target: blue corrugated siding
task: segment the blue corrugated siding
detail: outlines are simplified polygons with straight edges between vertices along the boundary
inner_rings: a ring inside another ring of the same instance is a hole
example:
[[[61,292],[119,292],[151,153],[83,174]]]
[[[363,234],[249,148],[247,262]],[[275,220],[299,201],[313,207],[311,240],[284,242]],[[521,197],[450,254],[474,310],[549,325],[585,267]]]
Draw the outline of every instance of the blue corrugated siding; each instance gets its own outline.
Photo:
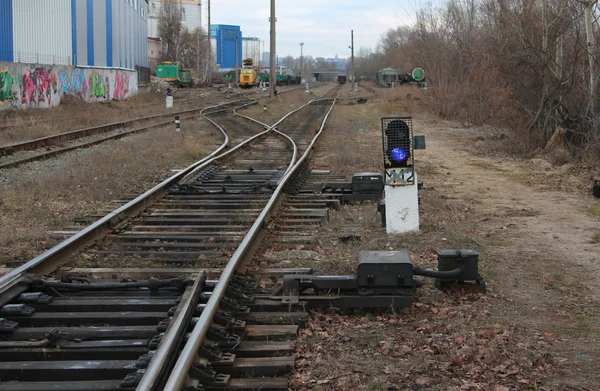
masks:
[[[121,1],[119,7],[119,67],[123,68],[123,26],[125,22],[125,9],[124,2]]]
[[[94,66],[94,23],[93,0],[87,0],[87,36],[88,66]]]
[[[137,67],[135,66],[139,64],[139,57],[140,45],[141,43],[139,39],[139,30],[140,26],[139,17],[140,17],[139,12],[139,5],[136,10],[136,8],[134,8],[134,31],[135,35],[134,36],[135,41],[134,62],[133,68],[135,69]]]
[[[76,0],[71,0],[71,10],[72,16],[71,14],[72,22],[72,33],[71,31],[72,39],[72,63],[73,65],[77,65],[77,21],[76,14],[77,16],[76,8],[77,10],[76,4]]]
[[[112,0],[106,0],[106,62],[108,67],[113,67],[113,47],[112,42],[113,38],[112,21],[113,12],[112,5]]]
[[[14,51],[13,28],[13,19],[12,0],[0,0],[0,61],[6,61],[10,62],[14,61]]]
[[[129,26],[131,26],[130,21],[130,9],[131,7],[128,0],[125,6],[125,25],[124,23],[125,31],[124,37],[125,41],[125,67],[129,69],[130,61],[130,54],[131,50],[130,39],[130,30]]]
[[[237,66],[241,68],[242,60],[242,33],[240,30],[239,26],[223,25],[213,25],[210,30],[215,32],[214,36],[216,36],[217,56],[217,64],[219,64],[221,68],[230,69],[236,67],[236,36],[238,40],[237,44],[238,56]]]
[[[71,0],[71,19],[72,63],[76,65],[118,67],[133,69],[137,66],[148,66],[147,20],[142,17],[142,8],[147,12],[147,6],[144,0],[139,0],[137,11],[133,2],[126,0]],[[0,0],[0,61],[13,61],[14,43],[12,9],[12,0]]]

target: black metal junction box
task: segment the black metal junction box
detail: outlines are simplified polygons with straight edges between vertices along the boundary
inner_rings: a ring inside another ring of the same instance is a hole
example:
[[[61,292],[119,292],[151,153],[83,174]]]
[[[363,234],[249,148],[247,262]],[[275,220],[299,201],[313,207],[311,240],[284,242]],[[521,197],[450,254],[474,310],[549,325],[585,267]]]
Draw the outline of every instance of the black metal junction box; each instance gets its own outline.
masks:
[[[354,194],[362,194],[369,193],[383,192],[384,186],[384,181],[382,173],[372,172],[362,172],[360,173],[355,173],[352,178],[352,190]]]
[[[470,249],[455,249],[449,250],[446,249],[437,251],[438,259],[438,271],[450,271],[461,267],[464,271],[457,277],[453,277],[451,281],[473,281],[481,279],[478,270],[478,261],[479,253]]]
[[[359,288],[377,289],[398,288],[402,289],[409,288],[413,288],[413,267],[409,251],[403,250],[401,251],[361,251],[359,255],[358,267],[357,272]]]

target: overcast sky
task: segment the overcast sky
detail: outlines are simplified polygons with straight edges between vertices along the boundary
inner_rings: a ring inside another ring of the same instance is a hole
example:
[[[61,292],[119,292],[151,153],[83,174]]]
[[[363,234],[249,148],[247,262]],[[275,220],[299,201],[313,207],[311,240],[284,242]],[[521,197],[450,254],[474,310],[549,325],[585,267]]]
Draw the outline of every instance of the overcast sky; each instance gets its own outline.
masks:
[[[289,55],[300,57],[300,42],[304,42],[304,54],[316,57],[332,57],[337,55],[341,58],[350,57],[350,31],[354,28],[356,53],[360,47],[370,47],[375,50],[379,36],[390,28],[394,28],[401,24],[410,24],[419,0],[362,0],[276,0],[277,26],[277,54],[281,57]],[[255,36],[264,40],[265,52],[269,50],[269,32],[270,0],[241,1],[237,0],[211,0],[211,24],[219,24],[240,25],[244,37]]]

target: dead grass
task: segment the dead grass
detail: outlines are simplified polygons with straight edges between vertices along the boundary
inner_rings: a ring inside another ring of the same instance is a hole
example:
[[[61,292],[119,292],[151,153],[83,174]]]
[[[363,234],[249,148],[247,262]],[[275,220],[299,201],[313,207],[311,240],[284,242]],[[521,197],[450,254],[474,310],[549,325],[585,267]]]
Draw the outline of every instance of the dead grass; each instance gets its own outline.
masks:
[[[166,113],[170,110],[165,107],[165,95],[152,92],[138,95],[123,101],[98,102],[89,104],[76,101],[64,104],[60,106],[48,109],[24,110],[16,110],[8,112],[0,113],[0,118],[4,123],[14,125],[4,130],[0,129],[0,144],[5,144],[34,139],[64,132],[147,116]],[[190,108],[203,106],[202,100],[183,102],[176,100],[174,106],[175,110],[184,110]],[[204,92],[207,96],[218,95],[214,90]],[[197,90],[190,90],[189,97],[196,97]]]
[[[450,168],[418,161],[419,177],[427,184],[421,194],[421,234],[387,236],[381,226],[381,219],[373,203],[344,206],[331,214],[318,233],[319,246],[304,257],[290,255],[294,266],[314,268],[314,274],[354,274],[359,251],[409,249],[415,256],[415,264],[422,267],[436,267],[434,251],[441,248],[475,248],[480,254],[480,271],[488,285],[488,295],[468,294],[444,294],[434,289],[430,280],[417,293],[414,307],[406,314],[357,311],[353,314],[314,312],[297,345],[297,372],[291,383],[291,389],[352,390],[461,390],[478,391],[600,389],[596,344],[600,327],[596,321],[599,306],[589,295],[590,287],[586,287],[577,270],[566,266],[564,258],[543,249],[515,246],[516,234],[510,219],[531,219],[532,223],[541,211],[520,207],[485,212],[480,204],[464,199]],[[381,169],[379,117],[390,114],[401,115],[409,112],[402,102],[393,99],[382,105],[338,106],[335,111],[316,160],[317,168],[329,168],[334,174]],[[527,184],[540,178],[512,172],[504,175],[513,182]],[[496,171],[494,164],[483,161],[472,163],[472,167]],[[345,234],[360,235],[360,241],[342,243],[338,238]],[[418,116],[419,126],[432,126],[435,121]],[[592,208],[587,213],[600,216],[600,209]],[[594,239],[600,241],[600,234],[595,234]]]
[[[593,217],[600,218],[600,205],[596,205],[591,207],[587,210],[587,214]]]
[[[402,116],[423,112],[422,108],[414,103],[421,93],[419,89],[411,87],[400,87],[393,89],[387,89],[375,88],[376,100],[369,99],[366,104],[356,105],[349,105],[344,101],[337,105],[329,119],[327,128],[332,130],[324,133],[322,141],[317,149],[316,159],[314,163],[316,167],[335,167],[336,174],[349,175],[356,172],[365,171],[380,171],[383,164],[379,150],[381,149],[381,125],[380,118],[384,116]],[[348,96],[349,89],[344,88],[344,97]],[[412,95],[410,99],[406,99],[408,95]]]
[[[172,174],[171,169],[184,167],[209,153],[222,139],[219,133],[203,121],[189,121],[183,133],[177,134],[170,128],[160,129],[116,141],[107,142],[91,149],[67,154],[59,158],[2,173],[12,181],[0,190],[0,264],[27,260],[53,245],[56,241],[48,238],[47,231],[60,229],[66,225],[70,225],[75,216],[89,214],[100,214],[115,207],[109,201],[122,198],[128,194],[138,194]]]

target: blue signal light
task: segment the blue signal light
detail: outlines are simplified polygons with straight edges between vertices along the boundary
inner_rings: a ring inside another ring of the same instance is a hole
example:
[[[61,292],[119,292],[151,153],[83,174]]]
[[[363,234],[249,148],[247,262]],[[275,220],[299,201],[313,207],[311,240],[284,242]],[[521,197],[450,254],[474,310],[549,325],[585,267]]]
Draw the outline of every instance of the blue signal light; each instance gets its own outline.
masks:
[[[405,148],[398,147],[391,150],[391,158],[393,161],[400,162],[407,160],[407,152]]]

